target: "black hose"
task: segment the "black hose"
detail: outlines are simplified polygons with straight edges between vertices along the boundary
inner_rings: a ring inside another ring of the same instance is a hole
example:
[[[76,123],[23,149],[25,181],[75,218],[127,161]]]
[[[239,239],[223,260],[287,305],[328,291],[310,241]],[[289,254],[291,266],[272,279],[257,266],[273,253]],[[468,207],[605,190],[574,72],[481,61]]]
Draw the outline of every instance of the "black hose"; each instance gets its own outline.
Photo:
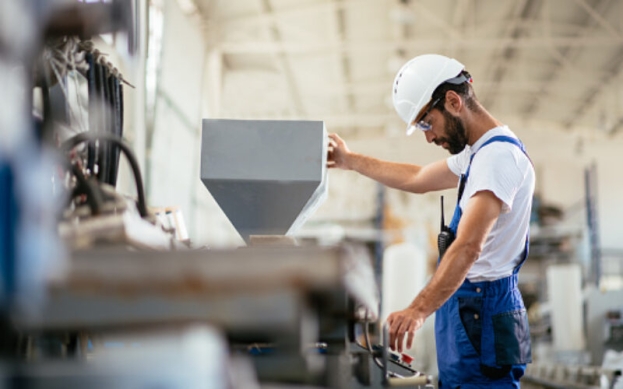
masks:
[[[113,91],[112,102],[114,125],[114,134],[119,137],[122,137],[122,121],[120,117],[121,113],[121,101],[120,94],[122,93],[119,79],[114,74],[111,78]],[[116,185],[118,173],[118,168],[120,153],[118,147],[113,147],[111,151],[110,160],[111,168],[110,166],[109,182],[114,188]]]
[[[96,186],[91,182],[89,182],[83,174],[80,168],[72,163],[71,169],[78,182],[77,191],[81,191],[87,195],[87,202],[90,208],[93,215],[97,215],[101,212],[103,201],[103,197]]]
[[[137,203],[138,211],[143,218],[148,215],[143,184],[142,178],[137,160],[130,147],[120,138],[112,134],[105,133],[83,132],[65,141],[61,147],[61,150],[68,152],[80,143],[87,141],[96,140],[108,142],[117,145],[126,156],[134,175],[136,186],[138,200]]]
[[[96,67],[100,65],[95,62],[92,52],[86,52],[86,59],[89,66],[87,73],[88,86],[89,118],[89,129],[96,132],[99,127],[96,117],[96,112],[98,108],[96,104],[98,97],[96,77],[97,77]],[[87,168],[90,172],[94,172],[94,169],[96,161],[96,149],[95,142],[92,141],[88,143],[87,150]]]
[[[110,110],[108,98],[108,71],[107,67],[102,65],[100,68],[100,94],[98,102],[100,105],[100,109],[99,116],[100,124],[99,133],[110,133]],[[109,166],[109,151],[112,145],[108,144],[100,144],[98,154],[98,170],[97,177],[100,182],[107,183],[107,174]]]

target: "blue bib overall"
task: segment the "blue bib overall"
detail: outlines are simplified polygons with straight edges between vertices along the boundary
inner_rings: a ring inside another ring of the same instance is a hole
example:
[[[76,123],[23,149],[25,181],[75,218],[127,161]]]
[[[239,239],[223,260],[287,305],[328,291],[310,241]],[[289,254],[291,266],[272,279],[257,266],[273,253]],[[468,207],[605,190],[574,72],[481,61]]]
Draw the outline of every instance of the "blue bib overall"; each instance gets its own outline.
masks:
[[[526,364],[531,362],[531,348],[528,322],[523,300],[517,285],[517,274],[528,255],[528,237],[526,237],[525,247],[521,260],[514,269],[512,275],[495,281],[471,282],[467,278],[454,294],[436,313],[435,326],[440,389],[511,388],[520,388],[519,380],[525,372]],[[475,153],[471,157],[467,170],[461,178],[457,203],[453,217],[449,227],[455,235],[462,215],[459,205]],[[515,145],[526,153],[522,143],[514,138],[506,136],[495,136],[483,144],[481,148],[493,142],[507,142]]]

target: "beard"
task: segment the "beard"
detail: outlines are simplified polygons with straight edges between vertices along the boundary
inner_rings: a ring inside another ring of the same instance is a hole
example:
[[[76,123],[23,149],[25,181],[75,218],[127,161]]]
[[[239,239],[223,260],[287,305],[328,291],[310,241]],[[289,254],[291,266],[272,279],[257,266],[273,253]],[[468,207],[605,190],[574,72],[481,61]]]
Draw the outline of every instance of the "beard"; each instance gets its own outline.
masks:
[[[448,151],[454,155],[459,153],[464,150],[465,147],[468,143],[468,139],[465,128],[460,118],[453,116],[449,112],[444,110],[442,113],[445,120],[445,137],[436,139],[435,142],[438,146],[446,142],[448,145]]]

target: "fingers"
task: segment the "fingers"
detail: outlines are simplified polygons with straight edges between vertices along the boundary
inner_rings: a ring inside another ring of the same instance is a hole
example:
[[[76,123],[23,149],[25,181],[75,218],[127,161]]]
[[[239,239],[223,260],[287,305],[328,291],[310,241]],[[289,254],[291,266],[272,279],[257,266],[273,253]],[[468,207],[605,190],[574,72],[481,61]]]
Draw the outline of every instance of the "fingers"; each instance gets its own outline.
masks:
[[[413,345],[413,342],[415,333],[415,329],[414,326],[416,325],[412,325],[408,330],[407,341],[406,345],[406,349],[411,349]]]
[[[396,330],[396,338],[395,340],[396,342],[395,347],[400,354],[403,350],[404,339],[405,333],[409,325],[408,323],[408,319],[406,320],[401,321],[400,325]]]
[[[394,350],[394,334],[392,330],[395,326],[395,313],[391,313],[386,320],[386,325],[388,326],[388,330],[387,332],[389,336],[389,338],[388,343],[391,350]]]
[[[329,145],[328,149],[327,158],[327,162],[326,164],[327,168],[333,168],[337,167],[336,165],[334,149],[333,146]]]
[[[393,314],[390,316],[391,320],[388,320],[389,326],[390,324],[389,333],[390,337],[389,342],[390,349],[396,351],[396,350],[400,351],[402,347],[402,342],[403,334],[401,333],[401,329],[403,325],[404,320],[404,316],[397,314]]]
[[[346,169],[348,156],[350,152],[345,142],[336,134],[333,133],[328,135],[328,159],[327,168],[337,168]]]
[[[337,134],[333,133],[332,133],[328,135],[329,141],[329,145],[331,145],[334,147],[339,147],[341,143],[342,145],[344,142]]]
[[[388,317],[387,322],[389,326],[389,345],[392,351],[402,352],[405,341],[405,335],[406,337],[406,349],[412,349],[415,332],[417,330],[416,321],[412,318],[400,313],[393,313]]]
[[[328,153],[327,164],[327,168],[336,168],[338,167],[336,159],[336,152],[339,147],[338,143],[335,139],[335,137],[340,138],[335,134],[329,134],[329,139],[327,151]]]
[[[329,134],[327,140],[328,146],[331,148],[337,147],[339,142],[335,139],[339,139],[336,134]]]

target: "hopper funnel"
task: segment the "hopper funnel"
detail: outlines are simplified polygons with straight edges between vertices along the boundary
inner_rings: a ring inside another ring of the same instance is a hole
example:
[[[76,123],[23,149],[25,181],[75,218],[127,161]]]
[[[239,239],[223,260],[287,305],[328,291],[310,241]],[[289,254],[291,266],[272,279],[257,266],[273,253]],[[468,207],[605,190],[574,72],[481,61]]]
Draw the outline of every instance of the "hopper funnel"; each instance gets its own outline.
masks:
[[[295,231],[327,197],[326,167],[327,149],[327,139],[324,123],[320,121],[227,120],[223,119],[204,119],[202,129],[201,162],[201,180],[241,236],[248,242],[251,235],[287,235]]]

